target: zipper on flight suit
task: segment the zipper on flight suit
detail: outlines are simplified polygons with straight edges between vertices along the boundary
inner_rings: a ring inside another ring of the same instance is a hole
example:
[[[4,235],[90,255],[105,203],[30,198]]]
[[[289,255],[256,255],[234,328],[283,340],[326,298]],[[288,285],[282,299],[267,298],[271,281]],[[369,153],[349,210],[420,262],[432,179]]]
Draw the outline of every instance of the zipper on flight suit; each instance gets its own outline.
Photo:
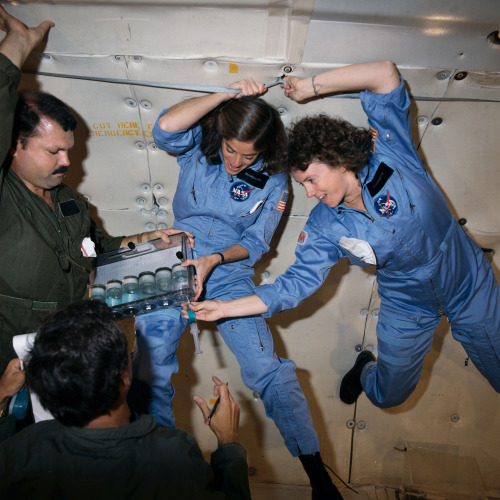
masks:
[[[207,237],[208,238],[210,237],[213,225],[214,222],[219,209],[221,205],[221,203],[217,203],[217,206],[212,218],[212,223],[208,232]],[[225,181],[223,186],[221,190],[222,192],[223,193],[226,187],[232,180],[229,180]]]
[[[399,169],[396,168],[396,170],[401,180],[407,196],[411,213],[413,213],[413,208],[414,210],[415,206],[412,202],[411,198],[407,189],[403,181],[403,177],[400,172]]]

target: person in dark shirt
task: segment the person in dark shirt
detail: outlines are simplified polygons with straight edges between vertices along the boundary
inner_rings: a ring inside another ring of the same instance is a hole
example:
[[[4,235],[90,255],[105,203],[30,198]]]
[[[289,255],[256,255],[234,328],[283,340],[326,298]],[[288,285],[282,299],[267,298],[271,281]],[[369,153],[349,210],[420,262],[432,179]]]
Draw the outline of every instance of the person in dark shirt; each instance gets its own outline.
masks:
[[[152,415],[134,417],[126,401],[132,378],[132,366],[125,333],[106,305],[98,301],[84,301],[71,304],[48,317],[41,326],[26,360],[26,379],[28,386],[38,397],[43,407],[56,418],[33,424],[0,444],[0,498],[11,498],[15,495],[21,498],[119,498],[220,499],[225,498],[250,499],[246,453],[238,441],[239,409],[224,383],[214,376],[214,395],[220,397],[217,408],[211,417],[206,403],[199,395],[194,398],[210,427],[217,437],[219,446],[212,454],[210,465],[204,461],[202,453],[194,438],[181,429],[159,427]]]

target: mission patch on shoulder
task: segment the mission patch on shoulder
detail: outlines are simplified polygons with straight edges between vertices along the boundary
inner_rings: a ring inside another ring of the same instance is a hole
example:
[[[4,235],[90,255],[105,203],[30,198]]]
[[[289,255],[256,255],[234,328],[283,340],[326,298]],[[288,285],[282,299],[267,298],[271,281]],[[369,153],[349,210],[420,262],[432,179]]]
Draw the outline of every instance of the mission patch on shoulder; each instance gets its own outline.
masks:
[[[304,245],[307,239],[308,235],[307,231],[303,230],[302,230],[299,236],[298,240],[298,244],[300,245]]]

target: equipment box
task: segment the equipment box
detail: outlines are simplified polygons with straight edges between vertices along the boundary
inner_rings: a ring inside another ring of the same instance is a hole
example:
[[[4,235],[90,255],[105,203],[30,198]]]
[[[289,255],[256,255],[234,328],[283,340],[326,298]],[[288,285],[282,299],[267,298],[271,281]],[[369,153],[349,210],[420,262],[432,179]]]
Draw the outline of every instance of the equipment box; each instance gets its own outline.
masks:
[[[155,310],[179,306],[195,296],[194,266],[183,267],[181,263],[193,255],[187,244],[187,238],[183,232],[170,236],[168,244],[161,239],[157,239],[102,254],[97,257],[93,281],[88,290],[88,299],[105,301],[112,310],[115,316],[120,319],[147,313]]]

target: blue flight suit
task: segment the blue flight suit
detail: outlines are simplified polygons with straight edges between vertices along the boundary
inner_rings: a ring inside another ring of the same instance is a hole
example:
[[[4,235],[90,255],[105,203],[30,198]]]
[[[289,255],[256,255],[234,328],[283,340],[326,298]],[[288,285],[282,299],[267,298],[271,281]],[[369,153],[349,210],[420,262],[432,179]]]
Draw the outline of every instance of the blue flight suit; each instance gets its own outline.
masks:
[[[175,132],[164,132],[156,122],[153,131],[154,139],[159,148],[177,155],[180,170],[177,189],[173,202],[174,228],[191,232],[195,236],[194,259],[222,251],[236,243],[248,249],[249,257],[241,261],[226,263],[213,269],[205,284],[204,297],[212,299],[234,299],[252,294],[255,287],[252,281],[254,265],[269,248],[269,244],[286,205],[288,182],[286,174],[266,176],[267,182],[260,188],[227,173],[223,164],[209,165],[200,149],[201,127],[197,124],[186,130]],[[239,362],[243,381],[251,389],[260,394],[268,416],[274,420],[292,455],[309,454],[319,451],[319,445],[308,406],[295,373],[296,366],[293,361],[279,358],[274,351],[272,336],[265,320],[259,315],[246,318],[234,318],[217,321],[217,327],[224,340]],[[138,355],[134,362],[137,378],[148,382],[152,389],[153,399],[150,409],[162,426],[174,426],[174,419],[171,400],[175,392],[169,378],[178,371],[178,362],[175,353],[181,336],[188,324],[177,307],[140,316],[136,320]],[[264,168],[261,160],[243,170],[258,172]]]
[[[448,316],[454,338],[461,342],[470,358],[496,391],[500,393],[500,292],[490,265],[480,248],[472,241],[451,214],[443,196],[419,159],[412,137],[409,112],[410,100],[401,79],[400,87],[388,94],[361,93],[361,102],[368,117],[372,140],[372,157],[360,174],[363,201],[367,211],[345,207],[343,202],[333,209],[321,203],[313,209],[298,241],[295,263],[271,285],[258,286],[255,292],[268,307],[267,316],[296,306],[321,286],[331,267],[342,257],[347,257],[351,263],[362,266],[376,265],[378,285],[381,304],[377,327],[378,361],[367,363],[362,372],[361,381],[368,398],[378,407],[392,407],[405,401],[417,384],[421,371],[424,357],[431,348],[434,331],[442,315]]]

